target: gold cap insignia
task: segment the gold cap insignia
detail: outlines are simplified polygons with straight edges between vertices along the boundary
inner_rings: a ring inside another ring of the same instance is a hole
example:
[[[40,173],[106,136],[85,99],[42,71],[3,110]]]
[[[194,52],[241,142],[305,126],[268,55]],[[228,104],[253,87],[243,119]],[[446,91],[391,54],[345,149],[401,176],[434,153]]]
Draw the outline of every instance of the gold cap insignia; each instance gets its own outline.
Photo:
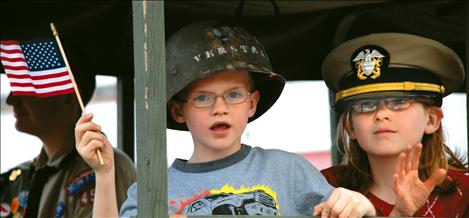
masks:
[[[389,59],[388,54],[383,48],[376,46],[365,46],[355,52],[356,56],[352,59],[352,67],[356,72],[358,79],[363,80],[367,79],[369,76],[372,80],[378,78],[381,74],[383,65],[389,63]]]

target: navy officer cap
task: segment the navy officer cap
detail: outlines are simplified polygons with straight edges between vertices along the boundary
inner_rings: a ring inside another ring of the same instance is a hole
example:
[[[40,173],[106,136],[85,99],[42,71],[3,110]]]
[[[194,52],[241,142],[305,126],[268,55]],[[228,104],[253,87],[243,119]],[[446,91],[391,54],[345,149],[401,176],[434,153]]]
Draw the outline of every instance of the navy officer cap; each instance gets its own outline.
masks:
[[[327,85],[335,94],[335,110],[341,112],[348,103],[359,99],[380,96],[423,96],[433,98],[438,106],[441,106],[442,98],[457,90],[464,82],[464,69],[462,61],[453,50],[438,41],[415,35],[400,33],[375,33],[350,40],[333,49],[326,57],[322,66],[322,76]]]

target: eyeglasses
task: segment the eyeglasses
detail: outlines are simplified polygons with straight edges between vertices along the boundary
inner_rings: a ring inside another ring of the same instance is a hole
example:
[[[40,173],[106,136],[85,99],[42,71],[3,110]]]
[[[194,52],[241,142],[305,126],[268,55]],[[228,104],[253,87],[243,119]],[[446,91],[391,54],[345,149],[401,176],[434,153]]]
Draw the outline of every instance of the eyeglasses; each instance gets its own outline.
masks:
[[[215,104],[216,100],[217,97],[221,97],[224,101],[226,104],[233,105],[242,103],[246,101],[250,95],[251,93],[246,90],[241,88],[237,88],[237,89],[230,90],[226,92],[222,95],[208,94],[210,93],[204,94],[199,94],[194,97],[191,98],[186,100],[182,100],[182,102],[185,102],[190,103],[196,108],[206,108],[211,107]]]
[[[376,111],[379,107],[381,103],[382,101],[386,107],[387,108],[391,110],[398,110],[408,108],[411,104],[413,102],[417,101],[422,102],[426,102],[431,103],[427,100],[405,97],[391,97],[389,98],[385,98],[371,99],[361,100],[351,104],[351,110],[354,112],[363,113],[367,113]]]

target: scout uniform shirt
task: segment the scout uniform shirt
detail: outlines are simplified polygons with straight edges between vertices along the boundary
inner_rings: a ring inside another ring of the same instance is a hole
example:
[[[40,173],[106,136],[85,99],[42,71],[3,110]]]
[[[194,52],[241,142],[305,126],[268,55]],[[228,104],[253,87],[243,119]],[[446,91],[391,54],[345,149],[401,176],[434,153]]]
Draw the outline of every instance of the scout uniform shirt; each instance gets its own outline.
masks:
[[[95,182],[95,173],[77,153],[73,146],[65,150],[56,155],[58,157],[49,160],[43,148],[40,154],[33,161],[29,161],[20,165],[1,175],[0,180],[0,200],[1,204],[0,213],[0,217],[24,217],[26,214],[26,207],[34,185],[39,186],[37,178],[41,171],[48,171],[42,191],[39,202],[37,214],[31,216],[44,217],[91,217],[92,213],[93,205]],[[124,153],[114,149],[116,176],[116,190],[118,205],[119,207],[126,198],[126,191],[131,184],[136,180],[136,173],[135,168],[131,160]],[[29,211],[34,206],[30,205]]]

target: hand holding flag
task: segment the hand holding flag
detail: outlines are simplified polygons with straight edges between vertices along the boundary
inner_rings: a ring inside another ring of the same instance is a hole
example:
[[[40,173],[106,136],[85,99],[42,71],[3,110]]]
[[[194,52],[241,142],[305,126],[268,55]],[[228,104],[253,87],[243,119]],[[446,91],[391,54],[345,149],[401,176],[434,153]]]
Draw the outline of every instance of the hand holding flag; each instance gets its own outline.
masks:
[[[54,24],[52,23],[50,23],[50,25],[51,29],[59,47],[60,51],[63,56],[65,64],[70,76],[75,92],[77,96],[78,101],[79,101],[82,112],[82,113],[86,112],[84,110],[84,105],[78,88],[73,76],[73,74],[70,68],[70,66],[66,57],[64,50],[62,46],[58,35],[58,31],[56,29]],[[101,153],[99,149],[97,149],[96,152],[101,165],[104,165],[104,162]]]
[[[12,40],[0,41],[0,59],[11,84],[12,95],[25,95],[42,97],[46,97],[71,93],[74,89],[83,114],[84,112],[84,107],[81,96],[73,76],[73,74],[69,65],[56,30],[52,22],[51,27],[56,40],[51,38],[40,40],[22,41]],[[104,165],[102,156],[98,148],[96,151],[101,165]]]

